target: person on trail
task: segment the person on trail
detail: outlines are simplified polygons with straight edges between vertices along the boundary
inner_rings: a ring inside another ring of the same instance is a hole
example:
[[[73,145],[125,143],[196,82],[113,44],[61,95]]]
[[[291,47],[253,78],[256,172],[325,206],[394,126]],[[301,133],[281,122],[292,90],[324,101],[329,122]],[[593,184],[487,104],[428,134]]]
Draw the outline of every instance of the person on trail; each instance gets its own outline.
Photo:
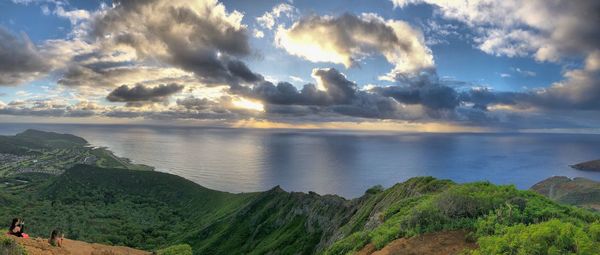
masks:
[[[24,222],[23,220],[18,218],[14,218],[12,221],[11,225],[7,234],[19,237],[25,238],[29,238],[29,236],[25,233],[24,232]]]
[[[51,235],[48,242],[49,242],[50,245],[58,247],[62,247],[62,243],[64,235],[62,234],[60,230],[56,229],[54,229],[51,233]]]

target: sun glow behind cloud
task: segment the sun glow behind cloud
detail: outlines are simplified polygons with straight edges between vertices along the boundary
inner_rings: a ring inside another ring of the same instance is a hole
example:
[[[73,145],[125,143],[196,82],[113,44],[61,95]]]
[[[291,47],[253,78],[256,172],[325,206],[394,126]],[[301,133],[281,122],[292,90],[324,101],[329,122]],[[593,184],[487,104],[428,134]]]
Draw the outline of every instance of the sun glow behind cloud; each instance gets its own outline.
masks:
[[[265,111],[264,106],[261,102],[257,101],[250,100],[243,98],[237,98],[232,101],[232,105],[237,108],[251,110],[256,111],[263,112]]]

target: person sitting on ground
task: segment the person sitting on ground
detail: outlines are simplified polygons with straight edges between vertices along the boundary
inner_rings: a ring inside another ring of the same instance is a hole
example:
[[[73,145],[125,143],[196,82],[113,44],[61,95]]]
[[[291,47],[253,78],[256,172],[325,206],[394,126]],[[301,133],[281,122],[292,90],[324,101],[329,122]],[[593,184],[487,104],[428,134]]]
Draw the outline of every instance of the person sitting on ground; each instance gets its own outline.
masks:
[[[24,238],[28,238],[29,237],[28,235],[24,233],[24,221],[18,218],[14,218],[12,221],[8,234],[11,235]]]
[[[60,230],[56,229],[54,229],[51,233],[51,235],[49,239],[49,243],[50,245],[58,247],[62,247],[62,243],[64,235],[62,234]]]

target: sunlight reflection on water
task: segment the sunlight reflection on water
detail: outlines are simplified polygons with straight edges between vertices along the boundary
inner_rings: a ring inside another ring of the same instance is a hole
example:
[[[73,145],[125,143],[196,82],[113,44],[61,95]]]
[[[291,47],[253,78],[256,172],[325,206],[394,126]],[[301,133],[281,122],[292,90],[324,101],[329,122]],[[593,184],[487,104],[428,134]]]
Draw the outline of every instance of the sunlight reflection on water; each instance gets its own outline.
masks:
[[[262,191],[279,184],[286,190],[339,194],[346,197],[357,197],[370,187],[377,184],[388,186],[411,177],[428,175],[463,182],[486,180],[500,184],[512,183],[524,189],[543,179],[553,175],[582,176],[600,180],[600,173],[584,172],[571,169],[568,165],[582,161],[600,158],[600,135],[514,134],[404,134],[370,135],[345,133],[304,131],[283,131],[135,126],[81,125],[19,124],[0,124],[0,134],[12,134],[30,128],[76,134],[88,140],[91,144],[108,147],[118,155],[130,158],[135,162],[155,166],[158,170],[182,176],[209,188],[234,192]]]

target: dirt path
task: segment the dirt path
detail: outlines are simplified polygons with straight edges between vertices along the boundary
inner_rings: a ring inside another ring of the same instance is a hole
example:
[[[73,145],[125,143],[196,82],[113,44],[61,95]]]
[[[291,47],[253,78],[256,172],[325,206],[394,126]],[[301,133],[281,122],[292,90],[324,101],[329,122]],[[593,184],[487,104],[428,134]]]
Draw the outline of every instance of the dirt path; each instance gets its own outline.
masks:
[[[396,239],[380,250],[377,250],[373,244],[369,244],[356,254],[363,255],[449,255],[458,254],[465,249],[473,249],[478,247],[475,243],[470,243],[465,241],[465,237],[468,232],[464,231],[448,231],[444,232],[441,232],[425,234],[417,237]]]
[[[19,243],[25,247],[30,255],[122,255],[146,255],[151,254],[150,252],[138,250],[132,248],[119,246],[110,246],[66,239],[63,242],[63,247],[54,247],[48,244],[47,239],[35,238],[27,239],[19,238],[15,238]]]

